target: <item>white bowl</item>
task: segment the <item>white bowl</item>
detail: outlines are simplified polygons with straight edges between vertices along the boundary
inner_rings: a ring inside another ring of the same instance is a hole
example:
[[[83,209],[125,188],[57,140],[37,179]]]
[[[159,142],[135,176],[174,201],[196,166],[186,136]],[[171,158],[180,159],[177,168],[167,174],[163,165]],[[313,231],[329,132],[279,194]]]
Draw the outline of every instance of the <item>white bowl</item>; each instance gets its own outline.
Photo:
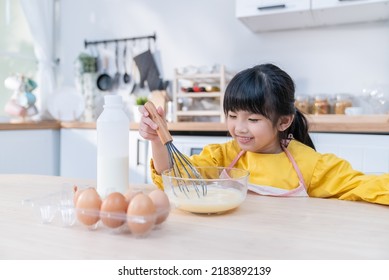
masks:
[[[348,107],[346,108],[345,109],[345,115],[362,115],[363,113],[363,108],[361,107]]]

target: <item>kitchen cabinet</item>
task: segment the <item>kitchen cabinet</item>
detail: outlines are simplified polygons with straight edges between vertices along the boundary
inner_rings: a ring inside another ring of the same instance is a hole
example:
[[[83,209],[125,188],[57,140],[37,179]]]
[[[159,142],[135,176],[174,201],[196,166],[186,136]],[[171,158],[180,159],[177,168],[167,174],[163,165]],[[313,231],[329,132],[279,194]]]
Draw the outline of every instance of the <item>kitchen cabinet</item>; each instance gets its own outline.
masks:
[[[384,20],[389,18],[389,0],[316,0],[312,0],[312,4],[311,8],[315,23],[318,25],[332,25],[357,22],[364,22],[380,20]]]
[[[323,153],[333,153],[340,157],[345,159],[351,163],[354,169],[367,173],[389,173],[389,135],[369,134],[335,133],[320,133],[316,132],[310,134],[318,152]],[[211,143],[223,143],[232,139],[227,136],[180,136],[178,135],[173,137],[173,143],[179,150],[185,154],[190,155],[195,153],[199,153],[204,146]]]
[[[252,31],[257,32],[303,28],[351,23],[374,21],[385,20],[389,19],[389,0],[285,0],[281,1],[277,0],[236,0],[236,17]]]
[[[236,17],[250,29],[254,32],[258,32],[278,30],[300,28],[309,27],[312,23],[312,15],[310,11],[310,0],[286,0],[282,1],[276,0],[236,0]]]
[[[312,133],[310,134],[318,152],[323,153],[332,153],[350,162],[354,169],[367,173],[389,173],[389,135],[369,134],[324,133]]]
[[[129,165],[130,171],[129,179],[131,183],[147,183],[151,182],[150,175],[150,167],[151,149],[149,141],[144,139],[140,136],[138,130],[134,131],[130,131],[129,139],[130,145]]]
[[[368,173],[378,173],[389,172],[389,135],[349,133],[325,133],[315,132],[310,134],[318,152],[325,153],[333,153],[340,157],[349,161],[355,169]],[[61,129],[60,162],[60,175],[66,177],[85,179],[96,179],[96,164],[97,156],[96,133],[96,129]],[[129,179],[130,183],[151,183],[150,163],[151,153],[151,147],[150,142],[142,138],[137,130],[129,130],[130,135],[129,148],[130,152],[129,159]],[[213,143],[224,143],[232,138],[228,136],[206,136],[201,135],[173,135],[173,143],[183,154],[190,155],[198,153],[202,150],[204,146]],[[28,173],[28,169],[24,169],[23,172]],[[22,159],[18,159],[20,163]]]
[[[63,129],[17,130],[8,130],[0,131],[0,173],[22,173],[48,175],[60,175],[65,177],[85,179],[96,179],[97,145],[97,135],[95,129],[61,128]],[[349,161],[355,169],[368,173],[389,173],[389,134],[336,133],[312,132],[311,135],[318,152],[325,153],[332,153]],[[129,137],[130,152],[129,157],[129,177],[130,183],[151,183],[150,170],[151,147],[149,141],[143,139],[139,134],[138,130],[129,130]],[[196,135],[173,135],[173,144],[183,153],[189,155],[200,152],[205,145],[212,143],[223,143],[230,140],[230,136],[209,136],[205,130],[202,134]],[[178,134],[179,132],[171,131]]]
[[[97,133],[95,129],[61,129],[60,162],[60,175],[65,177],[85,179],[92,179],[96,180],[97,176]],[[147,141],[140,137],[138,131],[129,131],[129,181],[132,183],[144,183],[147,181],[145,177],[147,173],[150,154],[148,152],[148,141]]]
[[[61,129],[60,159],[60,175],[65,177],[85,179],[97,179],[97,134],[95,129]]]
[[[51,175],[59,176],[59,149],[60,137],[58,129],[49,129],[31,130],[27,129],[25,130],[0,130],[0,173],[4,174],[6,173],[19,174],[23,173],[28,174]]]
[[[227,71],[224,65],[221,65],[217,70],[210,73],[180,74],[176,68],[173,89],[173,122],[184,121],[209,121],[224,122],[225,118],[224,113],[222,109],[224,93],[227,84],[232,77],[232,74]],[[201,92],[194,90],[196,87],[205,89],[210,88],[210,90]],[[209,119],[213,117],[217,119]]]
[[[350,162],[354,169],[367,173],[377,174],[384,173],[389,173],[389,135],[369,134],[337,133],[320,133],[316,132],[310,134],[318,152],[323,153],[332,153]],[[228,136],[201,136],[173,135],[173,143],[183,154],[190,155],[200,152],[205,145],[213,143],[223,143],[232,139]],[[135,182],[141,182],[144,177],[147,183],[151,183],[151,178],[149,164],[151,156],[151,148],[147,145],[143,145],[143,151],[140,151],[140,159],[141,163],[138,163],[137,168],[131,167],[133,174],[135,173]],[[129,156],[133,160],[136,158]],[[136,137],[130,137],[134,140]]]
[[[190,155],[199,154],[205,145],[212,144],[222,143],[226,142],[232,139],[231,137],[227,136],[195,136],[175,135],[177,136],[173,136],[173,143],[177,148],[181,152],[186,155]]]

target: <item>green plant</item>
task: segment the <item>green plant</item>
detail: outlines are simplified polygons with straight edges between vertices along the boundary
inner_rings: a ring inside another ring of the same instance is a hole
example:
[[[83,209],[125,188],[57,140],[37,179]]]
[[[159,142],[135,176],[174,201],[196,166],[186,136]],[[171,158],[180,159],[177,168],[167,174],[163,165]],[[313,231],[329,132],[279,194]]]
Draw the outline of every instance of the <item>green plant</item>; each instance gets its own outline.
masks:
[[[136,101],[136,105],[144,105],[148,100],[148,98],[146,97],[137,97]]]
[[[77,71],[81,74],[86,73],[93,73],[97,72],[97,58],[85,53],[80,53],[76,61],[76,67]]]

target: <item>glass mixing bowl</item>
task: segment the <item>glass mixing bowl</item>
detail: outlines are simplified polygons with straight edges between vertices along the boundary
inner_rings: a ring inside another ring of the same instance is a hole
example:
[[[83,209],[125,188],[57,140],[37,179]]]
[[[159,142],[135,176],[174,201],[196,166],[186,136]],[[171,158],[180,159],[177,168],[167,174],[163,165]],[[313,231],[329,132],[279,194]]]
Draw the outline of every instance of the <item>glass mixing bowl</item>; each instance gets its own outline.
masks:
[[[185,172],[182,172],[180,177],[175,176],[172,169],[164,171],[162,174],[165,194],[166,192],[173,207],[189,212],[207,214],[222,213],[238,207],[245,199],[247,195],[247,188],[249,173],[247,170],[234,168],[216,167],[195,167],[202,178],[185,178]]]

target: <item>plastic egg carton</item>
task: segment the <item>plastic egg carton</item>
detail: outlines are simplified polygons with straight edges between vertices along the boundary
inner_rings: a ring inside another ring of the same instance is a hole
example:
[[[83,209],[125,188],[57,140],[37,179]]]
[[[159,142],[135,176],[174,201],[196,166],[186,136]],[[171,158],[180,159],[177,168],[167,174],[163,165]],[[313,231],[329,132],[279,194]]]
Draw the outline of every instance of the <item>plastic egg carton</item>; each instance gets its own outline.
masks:
[[[75,222],[75,214],[73,202],[71,198],[71,192],[63,191],[59,192],[52,193],[39,197],[26,199],[21,202],[24,207],[31,207],[36,217],[44,224],[50,224],[56,221],[57,216],[60,214],[61,216],[62,225],[67,226],[72,226]]]
[[[138,237],[145,237],[154,229],[160,227],[163,222],[157,224],[158,217],[165,215],[169,215],[170,209],[161,210],[157,208],[156,212],[151,215],[141,216],[137,216],[118,213],[111,213],[100,211],[93,211],[86,209],[79,209],[74,206],[73,199],[73,190],[66,190],[45,195],[41,197],[26,199],[22,201],[22,205],[27,208],[32,208],[35,216],[42,224],[51,224],[66,227],[84,228],[93,231],[102,231],[117,234],[129,234]],[[89,219],[92,222],[85,224],[80,221],[80,216],[84,217],[81,220]]]

